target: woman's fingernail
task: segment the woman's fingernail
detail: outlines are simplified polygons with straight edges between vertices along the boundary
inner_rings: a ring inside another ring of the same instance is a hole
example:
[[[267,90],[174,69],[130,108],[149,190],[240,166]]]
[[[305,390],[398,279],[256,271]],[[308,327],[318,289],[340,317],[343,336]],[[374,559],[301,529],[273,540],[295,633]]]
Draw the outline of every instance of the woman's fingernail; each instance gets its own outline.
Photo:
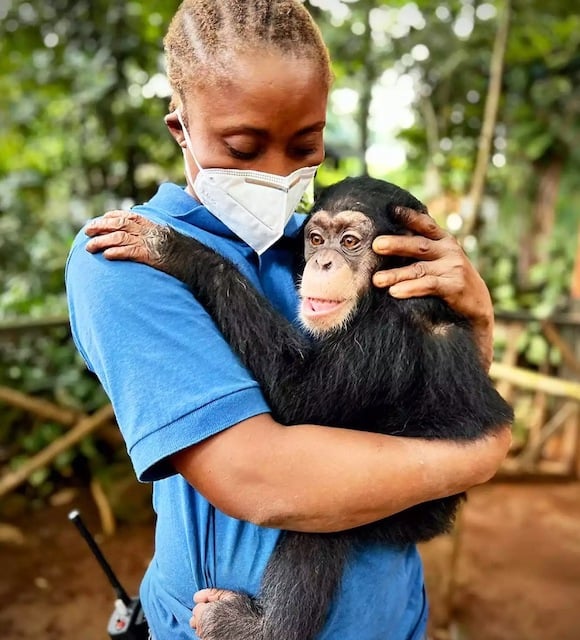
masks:
[[[398,297],[399,292],[400,294],[400,288],[396,285],[394,285],[389,288],[389,294],[393,297]]]

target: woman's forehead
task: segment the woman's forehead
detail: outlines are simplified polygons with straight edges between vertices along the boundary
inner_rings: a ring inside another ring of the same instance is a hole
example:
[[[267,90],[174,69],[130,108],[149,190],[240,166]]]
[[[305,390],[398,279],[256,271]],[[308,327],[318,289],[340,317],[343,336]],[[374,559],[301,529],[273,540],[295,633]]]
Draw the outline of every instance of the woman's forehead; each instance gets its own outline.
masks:
[[[268,53],[261,56],[244,55],[230,58],[232,63],[220,65],[221,69],[211,82],[197,85],[186,98],[190,117],[194,122],[200,118],[210,127],[224,130],[237,128],[262,129],[268,131],[283,128],[297,131],[325,121],[328,89],[321,80],[321,73],[315,62],[282,54]]]

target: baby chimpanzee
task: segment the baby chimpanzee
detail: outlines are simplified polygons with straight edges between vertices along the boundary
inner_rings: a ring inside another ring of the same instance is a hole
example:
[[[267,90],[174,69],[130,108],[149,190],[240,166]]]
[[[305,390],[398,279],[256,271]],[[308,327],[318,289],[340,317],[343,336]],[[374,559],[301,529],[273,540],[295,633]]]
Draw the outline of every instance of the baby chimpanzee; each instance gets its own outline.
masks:
[[[134,215],[126,223],[142,239],[137,251],[117,257],[143,262],[182,280],[207,310],[229,343],[260,384],[276,420],[283,424],[323,424],[411,437],[469,440],[479,438],[512,421],[512,411],[494,388],[481,362],[468,321],[435,297],[397,299],[371,285],[373,272],[411,263],[409,259],[377,256],[371,246],[377,234],[406,234],[404,208],[427,212],[424,206],[409,193],[389,183],[369,178],[346,179],[322,192],[304,229],[305,263],[300,286],[302,332],[275,311],[230,262],[193,239]],[[237,593],[208,607],[202,616],[203,640],[310,640],[324,625],[330,601],[340,581],[345,562],[353,546],[370,542],[398,546],[427,540],[450,529],[463,494],[421,504],[364,527],[333,534],[284,533],[268,564],[258,597]]]

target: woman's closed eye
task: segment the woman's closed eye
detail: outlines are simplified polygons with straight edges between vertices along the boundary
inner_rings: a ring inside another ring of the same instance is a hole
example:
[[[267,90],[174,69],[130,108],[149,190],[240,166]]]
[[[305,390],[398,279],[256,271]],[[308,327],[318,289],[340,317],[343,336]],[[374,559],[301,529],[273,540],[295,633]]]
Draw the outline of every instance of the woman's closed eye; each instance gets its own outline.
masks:
[[[255,148],[253,149],[244,150],[233,146],[225,142],[228,153],[233,157],[237,159],[244,160],[252,160],[256,158],[260,153],[260,149]]]

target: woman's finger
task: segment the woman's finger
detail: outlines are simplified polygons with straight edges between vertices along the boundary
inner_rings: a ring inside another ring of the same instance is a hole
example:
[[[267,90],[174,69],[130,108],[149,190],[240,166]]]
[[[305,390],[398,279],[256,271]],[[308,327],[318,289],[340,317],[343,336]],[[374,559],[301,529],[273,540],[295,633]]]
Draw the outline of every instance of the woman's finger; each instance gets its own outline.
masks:
[[[430,215],[405,207],[398,206],[395,211],[400,216],[404,226],[418,234],[433,240],[440,240],[451,235],[441,228]]]
[[[408,266],[394,269],[378,271],[373,275],[373,284],[379,288],[391,287],[397,283],[409,280],[416,280],[425,277],[428,273],[427,263],[418,262]]]
[[[438,277],[431,274],[416,280],[406,280],[390,287],[388,292],[392,297],[404,299],[416,297],[433,296],[437,296],[446,299],[451,298],[451,288],[450,283],[445,281],[444,277]]]
[[[432,240],[423,236],[410,236],[384,235],[377,237],[374,241],[372,246],[374,251],[380,255],[389,255],[415,258],[421,260],[435,260],[454,253],[459,253],[460,249],[459,245],[453,240]]]
[[[454,259],[452,255],[438,260],[426,261],[419,261],[409,265],[401,267],[378,271],[373,276],[373,284],[378,287],[390,287],[406,281],[414,281],[429,276],[442,277],[446,282],[450,280],[455,280],[459,283],[464,282],[463,263],[460,259]]]
[[[402,257],[411,257],[432,260],[440,257],[444,254],[436,242],[422,236],[405,236],[385,235],[375,238],[372,247],[375,252],[381,255],[394,255]]]

